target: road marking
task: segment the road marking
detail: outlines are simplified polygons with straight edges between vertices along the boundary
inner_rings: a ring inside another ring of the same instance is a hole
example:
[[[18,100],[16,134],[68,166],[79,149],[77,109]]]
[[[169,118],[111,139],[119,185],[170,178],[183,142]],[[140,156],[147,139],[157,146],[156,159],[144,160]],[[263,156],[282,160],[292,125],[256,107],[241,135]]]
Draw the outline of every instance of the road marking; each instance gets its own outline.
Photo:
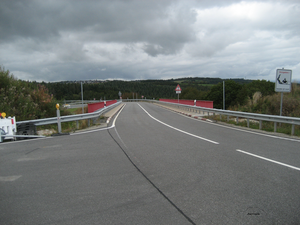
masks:
[[[268,161],[274,163],[287,167],[292,169],[299,170],[300,172],[300,168],[293,166],[283,163],[270,159],[257,155],[241,150],[237,149],[236,151],[249,155],[255,157]]]
[[[123,106],[116,116],[113,122],[112,127],[115,127],[115,124],[116,120],[123,109],[125,108],[126,104],[123,105]]]
[[[219,143],[205,138],[195,135],[179,129],[169,125],[155,118],[151,115],[139,104],[138,104],[148,115],[149,116],[153,119],[162,124],[168,127],[183,133],[191,136],[194,137],[198,138],[202,140],[207,141],[214,144],[219,144]]]
[[[104,130],[110,129],[113,127],[108,127],[100,129],[94,129],[89,131],[85,131],[74,133],[69,134],[71,135],[77,135],[89,133],[96,132]]]
[[[20,175],[17,175],[13,176],[0,176],[0,182],[7,182],[14,181],[20,178],[22,176]]]

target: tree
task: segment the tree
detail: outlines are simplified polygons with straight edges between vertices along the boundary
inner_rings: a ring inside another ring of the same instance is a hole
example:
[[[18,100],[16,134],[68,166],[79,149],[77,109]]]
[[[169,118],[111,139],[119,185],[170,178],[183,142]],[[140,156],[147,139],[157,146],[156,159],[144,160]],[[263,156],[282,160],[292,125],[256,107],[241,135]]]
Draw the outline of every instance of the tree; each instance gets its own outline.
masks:
[[[55,104],[53,103],[53,99],[48,93],[46,88],[41,85],[39,86],[35,83],[31,83],[15,79],[14,77],[8,70],[6,71],[0,67],[0,79],[4,81],[5,85],[6,86],[2,86],[3,83],[1,81],[0,92],[0,110],[5,113],[9,116],[16,116],[17,120],[25,120],[38,119],[43,118],[47,116],[55,116]]]
[[[238,101],[241,101],[242,99],[237,98],[239,93],[242,88],[242,85],[239,84],[232,80],[226,80],[225,83],[225,105],[227,109],[230,106],[232,106],[238,103]],[[223,109],[223,83],[217,83],[219,84],[213,86],[207,95],[207,100],[210,100],[214,102],[214,107],[216,108]]]
[[[273,95],[275,92],[275,84],[272,82],[264,80],[255,80],[250,83],[245,85],[245,89],[247,89],[247,93],[250,99],[252,99],[255,92],[261,92],[262,94],[262,96]]]
[[[182,93],[180,97],[181,99],[185,99],[194,100],[194,99],[199,100],[204,100],[206,97],[205,98],[206,92],[198,90],[197,88],[193,87],[187,87],[182,90]]]

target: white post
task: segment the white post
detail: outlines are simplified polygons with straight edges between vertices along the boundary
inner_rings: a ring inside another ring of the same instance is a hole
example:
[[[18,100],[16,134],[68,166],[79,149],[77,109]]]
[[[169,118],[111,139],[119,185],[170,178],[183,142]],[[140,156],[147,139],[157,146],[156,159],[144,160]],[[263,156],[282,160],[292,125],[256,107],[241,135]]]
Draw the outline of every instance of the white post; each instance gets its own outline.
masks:
[[[60,115],[59,104],[56,104],[57,112],[57,119],[58,129],[58,133],[62,133],[61,130],[61,124]]]

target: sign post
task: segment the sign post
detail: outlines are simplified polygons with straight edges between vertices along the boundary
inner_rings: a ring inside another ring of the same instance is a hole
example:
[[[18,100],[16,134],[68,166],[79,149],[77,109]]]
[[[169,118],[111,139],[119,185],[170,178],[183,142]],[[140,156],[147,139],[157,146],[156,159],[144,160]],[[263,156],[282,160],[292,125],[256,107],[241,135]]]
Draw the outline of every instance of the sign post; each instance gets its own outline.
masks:
[[[280,116],[282,116],[282,108],[283,96],[283,92],[291,92],[292,71],[293,70],[287,70],[283,68],[281,69],[277,69],[276,72],[275,88],[275,92],[281,92],[281,96],[280,111]]]
[[[180,84],[178,84],[175,90],[176,92],[177,95],[178,93],[178,104],[179,102],[179,94],[181,93],[181,89],[179,85]]]

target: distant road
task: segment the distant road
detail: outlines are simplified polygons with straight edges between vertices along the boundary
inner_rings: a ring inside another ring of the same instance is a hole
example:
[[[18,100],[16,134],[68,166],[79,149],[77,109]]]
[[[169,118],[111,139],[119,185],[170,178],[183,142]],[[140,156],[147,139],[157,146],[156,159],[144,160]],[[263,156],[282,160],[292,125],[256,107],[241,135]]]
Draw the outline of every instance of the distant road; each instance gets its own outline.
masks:
[[[148,103],[127,103],[119,115],[111,120],[108,128],[69,135],[35,140],[0,143],[0,224],[6,224],[299,224],[300,218],[300,140],[273,136],[188,118]]]

